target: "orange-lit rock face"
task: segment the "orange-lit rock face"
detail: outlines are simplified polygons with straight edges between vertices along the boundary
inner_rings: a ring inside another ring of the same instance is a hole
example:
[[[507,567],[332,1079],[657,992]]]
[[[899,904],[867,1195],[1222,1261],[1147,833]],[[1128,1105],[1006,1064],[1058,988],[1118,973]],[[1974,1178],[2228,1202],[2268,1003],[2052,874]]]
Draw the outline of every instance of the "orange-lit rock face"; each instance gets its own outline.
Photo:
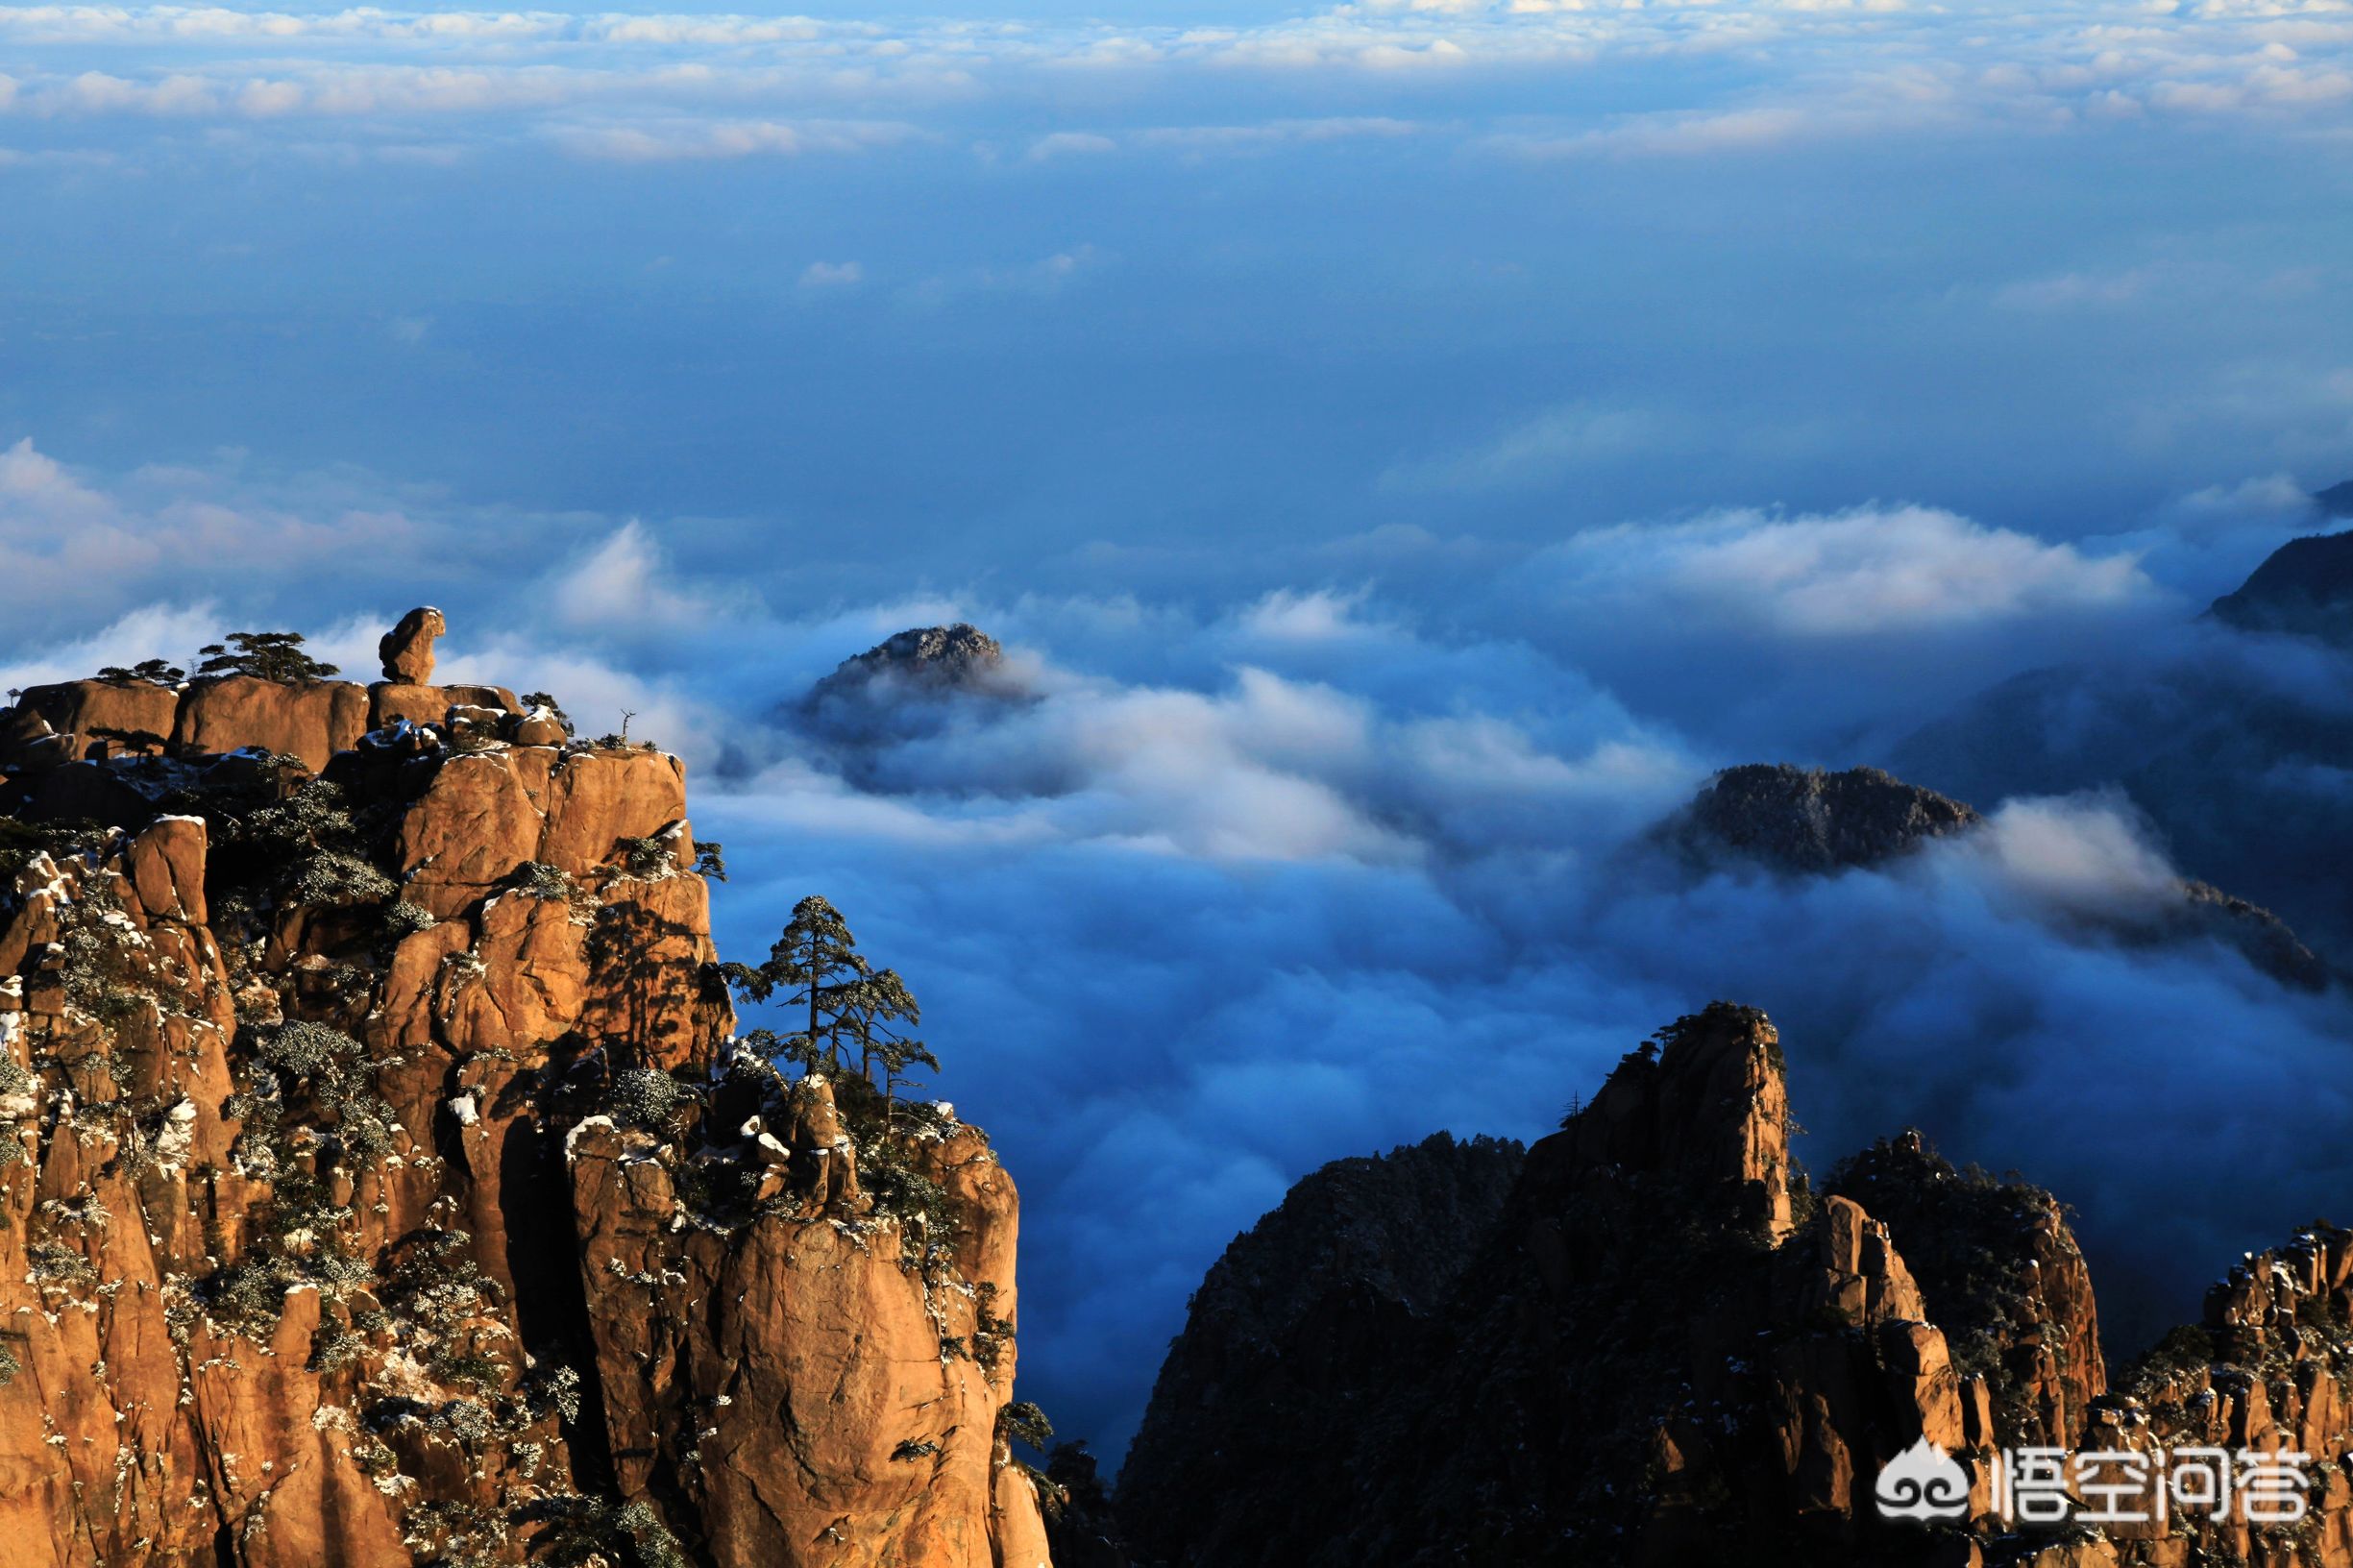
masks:
[[[648,1555],[668,1535],[697,1563],[1042,1564],[1037,1493],[997,1439],[1014,1370],[1016,1192],[979,1134],[906,1109],[889,1159],[924,1173],[941,1195],[922,1213],[895,1211],[861,1186],[856,1118],[834,1114],[829,1089],[787,1090],[746,1065],[705,1094],[731,1031],[675,759],[642,748],[520,747],[479,740],[334,759],[330,788],[283,773],[213,821],[188,815],[25,856],[0,889],[0,1506],[4,1568],[519,1562],[536,1549]],[[171,723],[184,747],[258,746],[324,764],[364,728],[370,697],[360,687],[227,680],[191,687]],[[68,729],[98,708],[60,706]]]
[[[648,1486],[666,1470],[689,1474],[725,1568],[760,1568],[778,1559],[776,1542],[823,1542],[823,1562],[993,1564],[999,1550],[1043,1563],[1034,1490],[1002,1461],[995,1423],[1013,1375],[1011,1344],[996,1346],[985,1317],[1013,1314],[1013,1279],[968,1265],[959,1284],[910,1291],[896,1235],[865,1219],[764,1221],[729,1244],[699,1236],[682,1244],[665,1229],[676,1202],[672,1172],[650,1158],[648,1137],[592,1121],[574,1138],[572,1167],[591,1313],[612,1328],[599,1336],[599,1384],[625,1487]],[[980,1160],[993,1174],[965,1207],[973,1253],[1010,1261],[1015,1196],[993,1161],[951,1139],[934,1151],[942,1161]],[[961,1348],[943,1355],[944,1335]]]
[[[334,752],[350,749],[369,727],[366,689],[347,681],[286,684],[239,675],[201,681],[190,686],[179,705],[172,740],[179,748],[195,753],[219,753],[249,747],[295,756],[312,771],[323,770]]]
[[[23,693],[16,707],[20,717],[37,720],[53,734],[69,738],[59,749],[59,760],[74,760],[114,751],[159,749],[173,734],[179,699],[174,689],[140,681],[119,683],[85,680],[30,688]]]

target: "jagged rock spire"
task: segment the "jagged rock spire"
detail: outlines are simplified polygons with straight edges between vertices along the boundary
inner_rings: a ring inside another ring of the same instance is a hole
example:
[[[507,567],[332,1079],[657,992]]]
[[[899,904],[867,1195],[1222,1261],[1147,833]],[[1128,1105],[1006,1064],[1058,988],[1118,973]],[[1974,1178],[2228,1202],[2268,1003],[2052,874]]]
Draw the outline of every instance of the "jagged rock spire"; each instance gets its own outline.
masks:
[[[1573,1163],[1660,1171],[1702,1182],[1720,1182],[1745,1190],[1744,1203],[1776,1241],[1792,1229],[1786,1082],[1777,1033],[1764,1013],[1721,1001],[1660,1031],[1656,1047],[1630,1056],[1593,1099],[1564,1129]]]

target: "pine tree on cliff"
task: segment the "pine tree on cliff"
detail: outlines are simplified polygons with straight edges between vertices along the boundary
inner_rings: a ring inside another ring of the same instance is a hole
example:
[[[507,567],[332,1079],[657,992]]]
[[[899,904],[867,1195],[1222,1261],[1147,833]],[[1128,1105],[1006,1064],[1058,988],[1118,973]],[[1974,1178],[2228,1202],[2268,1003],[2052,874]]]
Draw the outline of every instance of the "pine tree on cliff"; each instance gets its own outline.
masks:
[[[317,660],[303,651],[304,636],[294,632],[238,633],[229,635],[226,646],[218,643],[202,648],[196,673],[199,677],[241,675],[285,684],[308,683],[332,677],[340,667]]]
[[[920,1007],[895,968],[886,968],[860,981],[852,989],[849,999],[860,1049],[860,1073],[870,1081],[874,1066],[882,1068],[886,1121],[890,1117],[897,1088],[903,1085],[908,1068],[919,1064],[937,1072],[941,1065],[922,1041],[908,1037],[895,1025],[919,1023]]]
[[[855,951],[856,942],[840,913],[824,897],[813,895],[800,899],[766,961],[756,968],[733,963],[722,967],[726,979],[747,1000],[766,1002],[779,991],[788,991],[787,1006],[806,1006],[806,1027],[775,1042],[778,1052],[807,1068],[840,1069],[846,1036],[854,1036],[858,1027],[857,1001],[861,987],[873,979],[868,965]],[[759,1030],[752,1038],[773,1040],[773,1036]]]
[[[148,658],[132,667],[107,666],[99,670],[96,679],[109,684],[126,686],[143,683],[175,688],[184,677],[184,671],[159,658]]]
[[[850,987],[845,998],[852,1031],[858,1041],[860,1073],[870,1081],[874,1063],[883,1060],[888,1073],[890,1048],[900,1042],[895,1024],[919,1022],[919,1006],[895,968],[886,968],[864,976]]]

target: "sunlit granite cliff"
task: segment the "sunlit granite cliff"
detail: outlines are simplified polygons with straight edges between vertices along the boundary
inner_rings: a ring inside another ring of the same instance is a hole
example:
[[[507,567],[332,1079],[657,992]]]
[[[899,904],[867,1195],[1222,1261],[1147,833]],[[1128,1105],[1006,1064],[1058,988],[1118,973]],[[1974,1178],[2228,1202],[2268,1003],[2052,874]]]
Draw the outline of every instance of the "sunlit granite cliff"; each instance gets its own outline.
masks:
[[[491,1564],[1037,1568],[1047,1560],[1038,1483],[1012,1457],[1017,1191],[980,1131],[927,1104],[894,1110],[856,1073],[792,1080],[732,1043],[735,1019],[708,933],[708,850],[692,837],[680,762],[645,744],[574,739],[552,699],[431,682],[438,612],[415,611],[384,641],[382,682],[329,680],[289,649],[248,640],[231,670],[191,681],[161,666],[27,691],[0,718],[0,1563],[12,1568],[349,1568]]]

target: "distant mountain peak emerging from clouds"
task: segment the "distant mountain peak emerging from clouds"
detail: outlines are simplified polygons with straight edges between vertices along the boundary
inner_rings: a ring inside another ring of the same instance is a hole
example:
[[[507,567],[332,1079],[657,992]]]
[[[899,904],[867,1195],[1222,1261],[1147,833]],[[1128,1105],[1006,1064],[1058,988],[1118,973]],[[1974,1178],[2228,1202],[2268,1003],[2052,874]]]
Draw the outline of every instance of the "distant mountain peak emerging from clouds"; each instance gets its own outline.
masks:
[[[1660,839],[1703,865],[1713,866],[1728,855],[1793,875],[1824,875],[1882,865],[1917,849],[1931,839],[1975,833],[1988,822],[1973,806],[1867,766],[1836,772],[1783,764],[1752,764],[1724,769],[1658,830]],[[2148,919],[2120,921],[2115,934],[2129,941],[2163,941],[2203,936],[2237,949],[2258,968],[2287,984],[2313,990],[2328,984],[2331,968],[2273,912],[2200,881],[2182,879],[2179,901]]]
[[[1702,789],[1670,831],[1688,847],[1724,848],[1793,871],[1824,871],[1876,863],[1911,849],[1924,840],[1971,828],[1983,820],[1972,806],[1869,767],[1836,772],[1783,764],[1751,764],[1725,769]]]
[[[2335,644],[2353,643],[2353,531],[2303,536],[2290,541],[2267,557],[2237,591],[2217,600],[2210,609],[2214,618],[2243,630],[2286,632],[2313,637]],[[2353,516],[2353,480],[2324,492],[2317,498],[2333,517]]]
[[[814,699],[864,689],[878,681],[934,689],[964,688],[982,682],[1002,664],[1003,650],[1001,643],[966,622],[947,625],[906,629],[846,660],[811,689]]]

